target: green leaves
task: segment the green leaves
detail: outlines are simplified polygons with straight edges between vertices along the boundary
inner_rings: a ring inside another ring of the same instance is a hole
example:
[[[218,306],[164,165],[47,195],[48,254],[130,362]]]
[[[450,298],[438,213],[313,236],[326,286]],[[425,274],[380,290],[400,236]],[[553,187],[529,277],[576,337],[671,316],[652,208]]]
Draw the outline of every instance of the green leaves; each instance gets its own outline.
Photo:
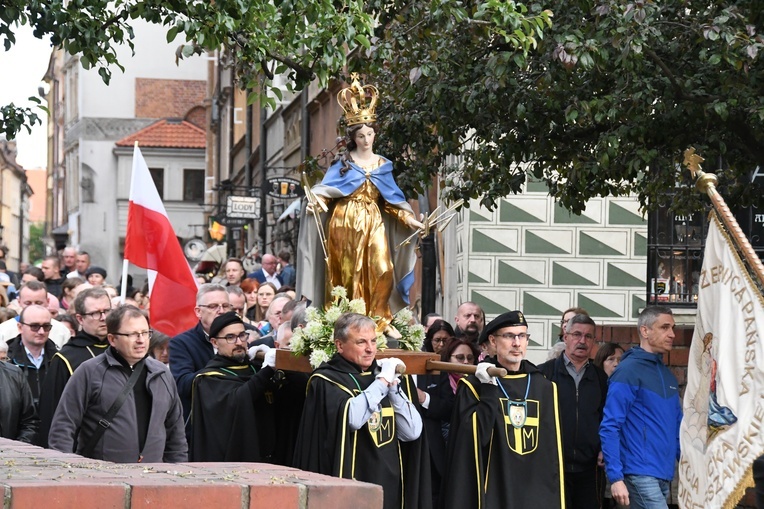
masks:
[[[228,55],[236,70],[241,84],[255,85],[264,104],[272,103],[281,93],[264,70],[273,70],[278,67],[286,72],[289,90],[299,90],[316,78],[322,86],[338,75],[347,63],[347,52],[357,47],[370,50],[374,23],[374,15],[365,11],[363,2],[356,0],[281,0],[278,4],[262,0],[114,0],[6,0],[0,10],[0,38],[7,49],[15,45],[14,26],[18,23],[29,23],[35,27],[35,36],[50,39],[54,45],[60,45],[70,53],[77,54],[83,67],[96,69],[104,82],[108,83],[115,67],[122,69],[115,48],[124,43],[132,48],[133,29],[130,22],[139,19],[167,26],[167,43],[177,40],[180,35],[183,42],[176,53],[177,60],[208,51],[221,50]],[[14,134],[17,130],[17,123],[0,124],[0,130],[9,128]]]
[[[637,194],[643,207],[652,208],[685,176],[680,166],[684,149],[693,144],[708,161],[724,160],[730,195],[755,202],[760,197],[745,184],[745,174],[764,161],[764,100],[760,91],[764,70],[760,62],[764,21],[755,1],[706,3],[698,0],[668,0],[660,2],[567,1],[510,3],[497,1],[444,2],[369,0],[368,9],[381,12],[372,50],[351,63],[351,69],[366,72],[383,92],[379,151],[395,161],[398,183],[410,193],[424,189],[436,174],[444,181],[444,194],[454,198],[476,198],[489,207],[502,196],[521,191],[528,176],[546,181],[550,194],[571,211],[580,212],[591,197]],[[678,210],[698,206],[701,197],[690,190],[670,204]]]
[[[18,107],[11,103],[0,107],[0,132],[9,140],[14,139],[20,130],[24,128],[31,134],[31,127],[36,124],[42,124],[42,121],[36,113],[29,108]],[[29,100],[39,103],[39,99],[30,96]],[[38,108],[43,108],[39,105]]]

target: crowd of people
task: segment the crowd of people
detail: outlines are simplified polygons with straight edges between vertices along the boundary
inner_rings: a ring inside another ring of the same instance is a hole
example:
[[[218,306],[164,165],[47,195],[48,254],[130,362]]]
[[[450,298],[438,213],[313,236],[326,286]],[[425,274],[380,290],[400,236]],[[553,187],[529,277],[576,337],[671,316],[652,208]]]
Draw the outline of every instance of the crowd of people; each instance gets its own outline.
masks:
[[[122,304],[102,269],[92,270],[88,254],[66,249],[62,258],[46,257],[42,270],[30,266],[3,285],[8,299],[0,329],[6,362],[0,364],[0,428],[4,437],[114,462],[244,461],[269,462],[382,484],[386,507],[542,507],[599,508],[608,506],[663,507],[678,454],[677,432],[681,415],[676,381],[661,359],[671,347],[674,323],[670,308],[648,307],[639,318],[640,345],[625,352],[619,343],[596,344],[594,321],[580,307],[565,311],[560,324],[559,347],[551,349],[549,360],[536,366],[524,358],[531,334],[522,311],[505,312],[486,325],[484,312],[473,302],[460,304],[452,324],[436,313],[426,316],[424,348],[445,362],[475,366],[472,376],[443,370],[440,374],[399,375],[399,358],[376,359],[377,324],[366,316],[347,313],[335,322],[334,338],[338,354],[311,374],[278,370],[275,350],[288,349],[294,329],[307,326],[308,302],[299,298],[283,276],[289,254],[264,255],[262,267],[247,275],[239,259],[226,260],[216,281],[200,283],[194,310],[198,325],[172,338],[150,328],[150,303],[144,292],[129,289],[130,300]],[[86,281],[73,273],[98,274]],[[494,367],[508,371],[497,376]]]

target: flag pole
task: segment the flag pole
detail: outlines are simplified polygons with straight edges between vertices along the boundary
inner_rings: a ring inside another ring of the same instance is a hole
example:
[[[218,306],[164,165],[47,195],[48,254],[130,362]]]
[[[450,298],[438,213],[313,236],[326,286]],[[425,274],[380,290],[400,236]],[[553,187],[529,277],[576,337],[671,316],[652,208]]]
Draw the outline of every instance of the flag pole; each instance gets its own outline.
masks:
[[[127,258],[123,258],[123,262],[121,282],[120,291],[120,304],[124,305],[126,301],[127,285],[127,280],[129,261]],[[133,198],[133,176],[131,171],[131,183],[129,193],[129,200]],[[138,149],[138,141],[136,140],[134,145],[134,149]],[[135,158],[135,153],[133,157]],[[129,215],[129,208],[128,213]]]
[[[734,242],[758,280],[760,286],[764,286],[764,266],[737,222],[733,214],[720,194],[715,190],[718,179],[715,174],[705,173],[699,165],[705,160],[696,152],[693,146],[684,151],[684,164],[690,171],[692,175],[696,180],[695,187],[699,192],[707,194]]]

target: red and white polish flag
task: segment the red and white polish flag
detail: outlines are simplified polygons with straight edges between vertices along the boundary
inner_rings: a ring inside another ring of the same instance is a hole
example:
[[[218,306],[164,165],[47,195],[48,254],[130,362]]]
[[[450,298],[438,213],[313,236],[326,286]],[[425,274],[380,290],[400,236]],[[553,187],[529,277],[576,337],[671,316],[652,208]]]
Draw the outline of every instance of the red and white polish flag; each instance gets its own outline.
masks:
[[[198,285],[187,262],[141,152],[136,143],[134,150],[124,258],[135,265],[148,270],[150,303],[151,327],[172,337],[195,326],[198,320],[194,312],[195,302]]]

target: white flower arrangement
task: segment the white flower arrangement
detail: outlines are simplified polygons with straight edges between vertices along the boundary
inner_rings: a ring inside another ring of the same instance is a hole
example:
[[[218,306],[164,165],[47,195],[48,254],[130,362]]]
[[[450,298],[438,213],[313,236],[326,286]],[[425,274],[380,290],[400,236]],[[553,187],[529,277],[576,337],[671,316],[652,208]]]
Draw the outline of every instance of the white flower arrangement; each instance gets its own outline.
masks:
[[[322,363],[329,360],[336,352],[333,335],[335,321],[343,314],[350,312],[366,315],[366,305],[362,299],[348,300],[346,288],[337,285],[330,291],[334,301],[325,311],[311,306],[306,311],[306,317],[307,323],[305,327],[295,329],[290,343],[290,347],[295,356],[307,356],[312,367],[316,368]],[[393,317],[392,325],[403,335],[399,340],[402,349],[420,351],[424,340],[424,328],[420,325],[410,325],[413,313],[405,307]],[[383,334],[377,333],[377,350],[383,350],[387,348],[387,337]]]
[[[411,310],[407,308],[403,308],[393,316],[392,326],[396,328],[401,335],[399,340],[399,344],[402,349],[414,351],[421,351],[425,337],[425,332],[424,327],[420,324],[411,324],[413,317]]]

